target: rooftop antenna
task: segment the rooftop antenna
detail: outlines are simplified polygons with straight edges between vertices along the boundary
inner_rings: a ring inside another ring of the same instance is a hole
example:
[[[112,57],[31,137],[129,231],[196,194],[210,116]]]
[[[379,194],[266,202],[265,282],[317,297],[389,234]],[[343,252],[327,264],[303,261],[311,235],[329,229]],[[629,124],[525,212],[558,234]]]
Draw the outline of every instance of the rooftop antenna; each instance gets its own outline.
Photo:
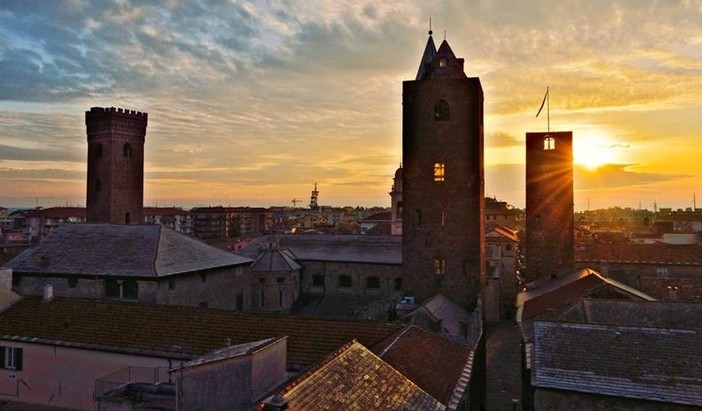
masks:
[[[444,39],[443,39],[445,42],[446,38],[446,30],[444,30]]]
[[[429,29],[428,34],[431,36],[433,34],[432,27],[432,19],[430,14],[429,19]]]

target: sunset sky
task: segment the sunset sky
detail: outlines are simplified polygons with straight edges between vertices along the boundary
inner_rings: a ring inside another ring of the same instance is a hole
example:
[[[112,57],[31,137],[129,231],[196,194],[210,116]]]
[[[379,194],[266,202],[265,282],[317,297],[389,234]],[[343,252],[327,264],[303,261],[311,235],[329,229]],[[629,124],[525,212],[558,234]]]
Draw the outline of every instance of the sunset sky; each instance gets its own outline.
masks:
[[[0,207],[85,205],[86,151],[84,112],[92,106],[122,107],[150,113],[146,139],[145,206],[248,205],[255,206],[290,205],[294,197],[307,206],[313,183],[318,181],[321,205],[388,206],[393,174],[401,160],[401,106],[402,80],[414,80],[427,36],[430,14],[437,46],[445,36],[457,56],[465,58],[466,75],[481,79],[485,97],[485,194],[524,207],[525,132],[546,130],[546,112],[534,118],[549,85],[551,130],[572,130],[575,138],[575,210],[613,206],[692,208],[694,195],[702,208],[702,1],[532,1],[468,0],[384,2],[372,1],[188,1],[0,0]]]

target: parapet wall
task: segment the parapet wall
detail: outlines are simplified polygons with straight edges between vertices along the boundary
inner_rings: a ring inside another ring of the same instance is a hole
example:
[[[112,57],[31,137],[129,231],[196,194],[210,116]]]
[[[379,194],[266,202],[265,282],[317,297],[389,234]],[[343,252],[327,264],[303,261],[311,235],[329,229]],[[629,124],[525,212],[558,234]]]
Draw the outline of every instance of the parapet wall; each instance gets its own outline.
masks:
[[[110,132],[121,134],[135,135],[143,138],[146,133],[148,114],[144,112],[120,108],[111,107],[107,108],[97,107],[92,107],[86,114],[85,122],[87,131],[88,139],[95,138]]]

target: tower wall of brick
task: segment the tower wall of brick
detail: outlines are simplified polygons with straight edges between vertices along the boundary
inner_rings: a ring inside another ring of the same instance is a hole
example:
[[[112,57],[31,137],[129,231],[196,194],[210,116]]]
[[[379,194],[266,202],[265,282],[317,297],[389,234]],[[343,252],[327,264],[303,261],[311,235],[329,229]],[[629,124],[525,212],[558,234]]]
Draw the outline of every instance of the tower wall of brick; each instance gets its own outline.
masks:
[[[112,107],[108,108],[92,107],[86,114],[85,120],[88,145],[88,165],[86,205],[87,221],[95,223],[130,224],[141,224],[143,220],[144,162],[144,146],[148,115],[146,113]]]

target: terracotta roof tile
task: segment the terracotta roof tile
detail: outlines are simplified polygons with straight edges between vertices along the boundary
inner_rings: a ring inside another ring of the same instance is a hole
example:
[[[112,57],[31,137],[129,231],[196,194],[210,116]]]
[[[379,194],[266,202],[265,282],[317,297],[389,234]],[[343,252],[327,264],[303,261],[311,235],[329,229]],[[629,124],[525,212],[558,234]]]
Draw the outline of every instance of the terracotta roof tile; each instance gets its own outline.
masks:
[[[287,402],[289,410],[441,410],[446,409],[441,403],[413,383],[358,342],[353,341],[340,349],[312,370],[288,385],[281,393]]]
[[[374,348],[373,351],[389,364],[443,404],[448,406],[466,366],[472,358],[471,351],[437,334],[429,332],[413,325],[408,327],[396,337]]]
[[[399,330],[401,326],[365,321],[343,321],[294,316],[253,314],[203,308],[68,298],[56,298],[46,303],[37,298],[27,297],[17,302],[0,314],[0,337],[5,338],[32,338],[69,343],[89,344],[104,347],[111,346],[118,350],[128,349],[161,352],[173,352],[174,346],[178,346],[178,352],[195,357],[224,346],[227,339],[234,345],[247,343],[267,338],[288,336],[288,363],[291,368],[305,367],[320,360],[346,342],[354,338],[371,347]]]

